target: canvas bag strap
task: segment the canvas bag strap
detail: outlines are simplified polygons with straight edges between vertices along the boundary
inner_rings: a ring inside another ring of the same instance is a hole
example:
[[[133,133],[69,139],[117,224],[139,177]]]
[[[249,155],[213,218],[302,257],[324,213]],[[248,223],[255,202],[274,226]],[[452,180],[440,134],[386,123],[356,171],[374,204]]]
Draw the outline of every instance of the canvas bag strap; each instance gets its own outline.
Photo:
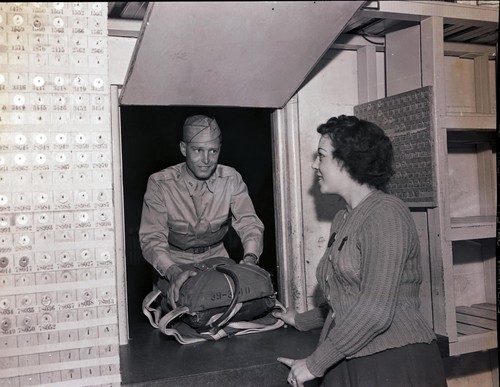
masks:
[[[151,307],[152,304],[162,292],[156,288],[148,294],[144,299],[142,303],[142,308],[143,312],[146,316],[150,322],[153,327],[158,328],[158,324],[162,311],[160,305],[155,308]]]
[[[207,332],[201,334],[197,337],[188,337],[184,336],[176,329],[170,325],[181,316],[189,312],[187,307],[178,307],[162,317],[158,324],[158,327],[163,334],[174,337],[176,341],[183,345],[201,342],[209,340],[214,340],[216,341],[229,335],[245,335],[260,332],[275,330],[283,326],[284,322],[278,318],[274,324],[263,324],[255,322],[237,322],[229,323],[225,328],[221,329],[215,334]],[[282,304],[277,301],[276,308],[283,312],[287,311]],[[236,310],[242,305],[238,303],[235,309]]]
[[[216,266],[215,269],[223,274],[228,281],[230,288],[232,291],[232,300],[228,308],[217,320],[212,323],[208,324],[204,327],[197,329],[197,333],[203,333],[208,332],[215,335],[222,326],[234,316],[236,312],[235,308],[238,303],[240,286],[238,276],[228,267],[220,266]],[[229,278],[233,281],[232,285]]]

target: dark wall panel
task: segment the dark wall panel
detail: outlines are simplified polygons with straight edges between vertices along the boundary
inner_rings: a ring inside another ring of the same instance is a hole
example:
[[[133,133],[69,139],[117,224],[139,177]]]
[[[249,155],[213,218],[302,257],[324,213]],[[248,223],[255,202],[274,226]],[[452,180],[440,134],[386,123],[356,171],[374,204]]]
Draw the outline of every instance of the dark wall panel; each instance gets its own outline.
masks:
[[[131,327],[141,313],[140,306],[143,297],[150,291],[155,273],[148,263],[143,259],[139,244],[138,237],[143,198],[148,178],[151,174],[171,165],[184,161],[179,149],[179,142],[182,137],[182,125],[186,117],[196,114],[204,114],[214,117],[220,126],[223,136],[220,163],[234,167],[240,172],[247,185],[257,213],[266,227],[264,250],[260,265],[269,271],[276,287],[276,259],[271,135],[270,115],[272,110],[266,109],[197,107],[121,106],[123,174],[126,240],[127,272],[127,281]],[[231,255],[237,259],[241,258],[242,250],[238,236],[232,231],[225,241]]]

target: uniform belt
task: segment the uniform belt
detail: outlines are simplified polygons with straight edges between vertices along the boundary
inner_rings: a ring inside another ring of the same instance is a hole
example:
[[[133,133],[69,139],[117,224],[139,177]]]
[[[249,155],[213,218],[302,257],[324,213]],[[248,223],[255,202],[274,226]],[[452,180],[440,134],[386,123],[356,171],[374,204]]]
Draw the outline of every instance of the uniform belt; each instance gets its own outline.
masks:
[[[170,246],[173,250],[178,251],[195,254],[201,254],[223,243],[220,241],[208,246],[202,246],[192,247],[185,249],[183,249],[170,243]]]

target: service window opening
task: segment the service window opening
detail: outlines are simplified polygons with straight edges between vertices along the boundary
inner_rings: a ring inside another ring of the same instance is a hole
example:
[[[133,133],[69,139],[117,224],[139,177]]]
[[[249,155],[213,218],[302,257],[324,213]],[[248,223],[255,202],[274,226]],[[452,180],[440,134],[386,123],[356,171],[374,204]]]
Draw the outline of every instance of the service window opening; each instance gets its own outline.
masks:
[[[138,232],[140,224],[143,198],[148,178],[151,174],[167,167],[185,161],[179,149],[184,120],[191,115],[202,114],[213,117],[217,120],[222,132],[222,146],[219,163],[233,167],[240,172],[247,186],[257,214],[265,225],[264,250],[260,260],[260,266],[270,272],[276,290],[277,280],[272,157],[271,115],[272,109],[209,107],[121,106],[121,127],[123,188],[125,220],[125,244],[129,333],[131,339],[145,329],[153,329],[142,312],[141,304],[143,299],[152,289],[155,273],[151,265],[143,259],[139,241]],[[241,257],[243,252],[237,235],[231,228],[224,241],[230,255],[238,261]]]

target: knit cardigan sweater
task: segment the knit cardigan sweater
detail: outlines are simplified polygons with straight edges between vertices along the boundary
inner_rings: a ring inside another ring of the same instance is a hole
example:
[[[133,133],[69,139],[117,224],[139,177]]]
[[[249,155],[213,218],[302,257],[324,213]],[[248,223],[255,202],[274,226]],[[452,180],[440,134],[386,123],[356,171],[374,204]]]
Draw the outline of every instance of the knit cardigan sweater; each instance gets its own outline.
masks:
[[[306,360],[307,367],[314,376],[321,377],[331,367],[342,360],[369,355],[391,348],[395,348],[414,343],[430,343],[436,336],[420,311],[419,289],[422,281],[419,240],[414,221],[408,208],[399,198],[375,190],[353,209],[339,210],[332,223],[329,244],[317,268],[317,279],[327,302],[315,309],[296,315],[295,322],[297,330],[308,330],[323,327],[317,349]]]

